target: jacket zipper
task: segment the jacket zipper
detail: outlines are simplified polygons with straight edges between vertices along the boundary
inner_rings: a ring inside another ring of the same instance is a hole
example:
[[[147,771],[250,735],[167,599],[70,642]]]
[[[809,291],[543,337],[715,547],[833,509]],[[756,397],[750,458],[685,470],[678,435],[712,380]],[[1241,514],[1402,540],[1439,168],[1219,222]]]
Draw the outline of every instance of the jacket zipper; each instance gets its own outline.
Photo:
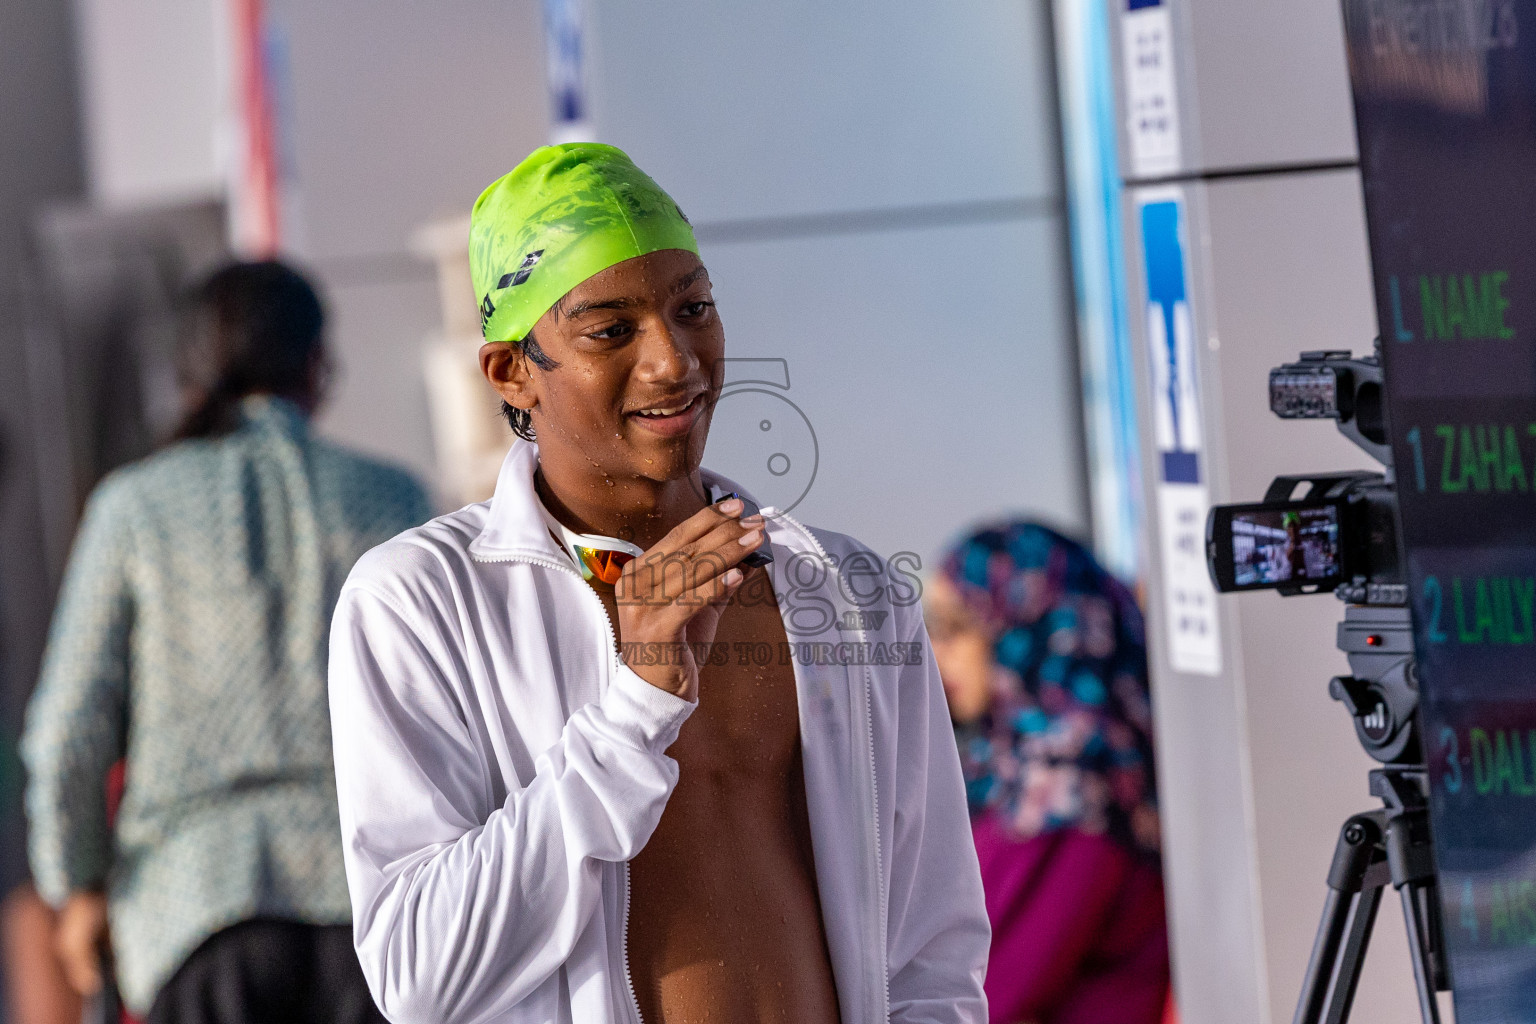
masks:
[[[623,974],[636,1024],[643,1024],[629,961],[627,940],[631,891],[629,862],[625,861],[623,867],[624,900],[621,927],[621,949]],[[607,648],[612,653],[615,672],[623,664],[617,648],[616,629],[606,607],[590,586],[583,586],[583,590],[598,602],[609,642]],[[511,556],[499,558],[478,558],[477,561],[489,563],[523,562],[571,574],[581,578],[580,573],[570,566],[529,556]]]
[[[884,903],[886,889],[881,842],[881,829],[873,714],[873,677],[870,665],[862,665],[865,688],[866,741],[870,774],[870,791],[872,807],[873,849],[876,873],[877,901]],[[890,1021],[890,993],[888,953],[883,935],[877,934],[874,945],[879,950],[883,997],[881,1020]],[[809,529],[785,513],[780,513],[779,518],[798,528],[809,541],[828,568],[831,575],[837,575],[837,570],[832,564],[831,558]],[[867,634],[861,626],[857,632],[861,645],[867,642]]]
[[[637,996],[632,977],[628,954],[627,937],[631,900],[631,888],[630,865],[627,860],[623,866],[624,896],[621,932],[621,947],[624,978],[636,1024],[643,1024]]]
[[[886,887],[881,849],[881,831],[872,703],[873,691],[873,678],[870,666],[864,665],[866,725],[870,771],[872,805],[873,809],[874,844],[877,890],[882,905],[886,903]],[[883,1002],[881,1020],[890,1021],[890,993],[888,951],[883,934],[879,941]],[[860,633],[861,643],[868,641],[862,629]]]

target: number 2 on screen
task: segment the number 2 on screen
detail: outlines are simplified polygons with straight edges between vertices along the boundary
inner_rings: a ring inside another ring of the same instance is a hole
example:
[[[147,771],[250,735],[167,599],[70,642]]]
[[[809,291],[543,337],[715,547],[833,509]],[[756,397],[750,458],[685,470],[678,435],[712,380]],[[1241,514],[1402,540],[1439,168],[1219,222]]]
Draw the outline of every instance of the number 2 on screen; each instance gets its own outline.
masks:
[[[1442,630],[1440,625],[1443,613],[1444,595],[1442,585],[1436,576],[1430,575],[1425,578],[1423,586],[1423,596],[1429,607],[1428,640],[1432,643],[1444,643],[1448,638],[1447,634]]]

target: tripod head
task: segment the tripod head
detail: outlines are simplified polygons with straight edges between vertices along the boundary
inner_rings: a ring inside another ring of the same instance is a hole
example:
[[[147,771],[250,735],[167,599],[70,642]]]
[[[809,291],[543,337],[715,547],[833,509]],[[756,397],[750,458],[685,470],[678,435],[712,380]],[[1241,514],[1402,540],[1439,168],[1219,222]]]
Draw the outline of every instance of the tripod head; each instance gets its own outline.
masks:
[[[1413,652],[1413,635],[1407,606],[1376,606],[1347,604],[1344,619],[1337,628],[1337,646],[1348,658],[1352,675],[1335,677],[1330,681],[1329,694],[1343,704],[1353,717],[1357,739],[1370,756],[1385,766],[1422,767],[1422,747],[1418,722],[1419,691]]]

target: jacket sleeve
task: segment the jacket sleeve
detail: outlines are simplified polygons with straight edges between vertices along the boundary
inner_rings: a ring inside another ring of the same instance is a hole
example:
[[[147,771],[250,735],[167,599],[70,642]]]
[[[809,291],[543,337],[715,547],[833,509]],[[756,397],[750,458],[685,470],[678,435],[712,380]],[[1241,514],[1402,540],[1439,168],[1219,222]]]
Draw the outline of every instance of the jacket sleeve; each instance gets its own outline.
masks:
[[[120,481],[108,480],[95,491],[82,518],[54,616],[38,686],[28,708],[21,750],[28,776],[26,803],[29,822],[29,860],[38,891],[50,903],[58,907],[74,891],[104,888],[111,863],[111,839],[106,806],[106,781],[109,768],[123,755],[125,743],[130,631],[134,612],[126,565],[130,542]]]
[[[438,631],[378,595],[351,586],[344,592],[333,623],[329,680],[341,821],[357,951],[372,994],[385,1015],[396,1024],[470,1024],[499,1018],[561,968],[600,902],[603,863],[629,861],[647,842],[677,781],[677,764],[664,754],[694,706],[621,668],[601,700],[575,711],[555,744],[536,759],[532,781],[493,807],[489,761],[459,704],[460,688],[451,684],[456,655]]]
[[[943,690],[921,618],[914,608],[907,649],[919,655],[902,669],[902,688],[894,796],[895,821],[889,874],[888,949],[891,1021],[900,1024],[985,1024],[988,1017],[983,987],[991,934],[968,815],[958,755]]]

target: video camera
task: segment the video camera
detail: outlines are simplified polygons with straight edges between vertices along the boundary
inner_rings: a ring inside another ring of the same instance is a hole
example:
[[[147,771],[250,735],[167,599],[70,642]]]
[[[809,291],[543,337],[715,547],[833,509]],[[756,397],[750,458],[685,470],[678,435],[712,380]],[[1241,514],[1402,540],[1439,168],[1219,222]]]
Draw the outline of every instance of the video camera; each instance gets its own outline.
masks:
[[[1276,588],[1282,595],[1334,591],[1345,602],[1378,606],[1405,606],[1406,588],[1398,561],[1394,522],[1395,498],[1382,410],[1382,372],[1377,358],[1355,359],[1346,351],[1303,352],[1300,360],[1269,371],[1270,410],[1283,419],[1335,419],[1341,432],[1386,468],[1386,473],[1349,472],[1277,477],[1259,504],[1219,506],[1213,509],[1207,523],[1207,558],[1216,589],[1226,592]]]
[[[1418,703],[1406,585],[1398,555],[1394,480],[1384,418],[1382,369],[1377,355],[1355,360],[1347,351],[1315,351],[1269,371],[1270,410],[1283,419],[1335,419],[1340,432],[1384,467],[1384,472],[1340,472],[1276,477],[1261,503],[1213,507],[1207,521],[1207,562],[1214,585],[1222,592],[1274,589],[1285,596],[1330,591],[1349,605],[1337,642],[1349,659],[1353,676],[1335,678],[1329,692],[1351,710],[1361,744],[1381,763],[1416,763],[1421,756],[1414,722]]]

